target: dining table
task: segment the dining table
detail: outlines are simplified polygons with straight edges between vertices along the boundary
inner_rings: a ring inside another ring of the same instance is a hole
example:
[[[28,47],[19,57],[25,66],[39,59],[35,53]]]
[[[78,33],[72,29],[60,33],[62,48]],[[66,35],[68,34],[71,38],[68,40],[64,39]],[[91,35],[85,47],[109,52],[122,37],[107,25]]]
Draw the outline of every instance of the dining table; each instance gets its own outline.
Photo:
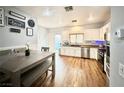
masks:
[[[55,52],[47,52],[35,51],[31,51],[30,55],[29,56],[25,56],[25,53],[20,53],[10,54],[2,56],[0,56],[0,71],[4,73],[8,73],[6,74],[9,75],[10,81],[12,85],[12,86],[16,87],[20,87],[21,86],[21,82],[22,74],[29,71],[33,68],[37,67],[37,66],[42,64],[44,62],[50,58],[53,60],[51,60],[52,62],[52,78],[56,77],[55,76]],[[46,70],[48,67],[49,66],[46,66]]]

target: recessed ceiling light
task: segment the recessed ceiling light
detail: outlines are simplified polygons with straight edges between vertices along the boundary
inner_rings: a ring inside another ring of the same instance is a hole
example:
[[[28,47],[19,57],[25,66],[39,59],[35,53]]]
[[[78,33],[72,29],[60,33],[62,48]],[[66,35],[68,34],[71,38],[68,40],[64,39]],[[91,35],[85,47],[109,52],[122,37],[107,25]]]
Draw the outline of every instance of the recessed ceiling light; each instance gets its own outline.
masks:
[[[94,19],[93,15],[91,14],[90,13],[88,20],[89,21],[93,21]]]
[[[54,12],[49,8],[47,8],[43,11],[42,15],[45,16],[52,16]]]

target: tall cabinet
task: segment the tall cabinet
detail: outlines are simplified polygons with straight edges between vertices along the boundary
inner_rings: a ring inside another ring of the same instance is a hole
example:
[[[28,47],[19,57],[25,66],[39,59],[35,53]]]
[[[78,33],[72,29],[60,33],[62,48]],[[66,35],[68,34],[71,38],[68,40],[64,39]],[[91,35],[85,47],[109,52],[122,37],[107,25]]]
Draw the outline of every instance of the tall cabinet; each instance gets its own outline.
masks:
[[[107,41],[110,41],[110,35],[111,27],[111,23],[109,21],[108,23],[104,25],[104,26],[100,28],[100,40],[105,40],[105,33],[107,36],[106,37]]]
[[[108,45],[110,44],[106,45],[106,49],[107,49],[105,54],[104,55],[104,71],[105,71],[108,78],[107,83],[108,81],[107,85],[109,86],[109,82],[110,72],[110,53],[109,55],[110,51],[109,48],[110,50],[110,45]],[[106,40],[110,42],[111,38],[110,37],[111,27],[111,23],[109,22],[104,26],[102,27],[100,32],[101,40]],[[109,53],[108,54],[108,52],[109,52]]]

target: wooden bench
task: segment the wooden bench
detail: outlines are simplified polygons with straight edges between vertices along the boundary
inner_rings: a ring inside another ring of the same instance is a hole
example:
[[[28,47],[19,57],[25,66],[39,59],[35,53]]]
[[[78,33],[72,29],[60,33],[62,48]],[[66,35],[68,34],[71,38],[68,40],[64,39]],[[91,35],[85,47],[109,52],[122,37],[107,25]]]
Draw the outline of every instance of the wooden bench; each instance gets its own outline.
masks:
[[[48,61],[43,61],[45,62],[41,64],[28,71],[23,74],[21,78],[23,79],[21,79],[22,85],[23,86],[24,86],[28,87],[32,85],[39,77],[45,73],[52,64],[52,62]]]
[[[0,83],[2,83],[8,80],[10,76],[10,74],[9,76],[5,70],[3,74],[2,68],[0,71]],[[12,50],[10,49],[6,49],[8,50],[0,50],[0,57],[2,57],[2,56],[11,54]],[[2,85],[3,84],[0,85],[1,87]]]

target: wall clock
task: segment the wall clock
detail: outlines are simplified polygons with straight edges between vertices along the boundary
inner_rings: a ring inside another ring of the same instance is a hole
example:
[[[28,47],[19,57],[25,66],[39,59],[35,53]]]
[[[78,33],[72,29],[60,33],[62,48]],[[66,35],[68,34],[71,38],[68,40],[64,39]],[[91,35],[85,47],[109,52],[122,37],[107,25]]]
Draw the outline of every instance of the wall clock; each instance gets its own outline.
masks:
[[[30,19],[28,20],[28,24],[30,27],[34,27],[35,25],[35,24],[34,20]]]

